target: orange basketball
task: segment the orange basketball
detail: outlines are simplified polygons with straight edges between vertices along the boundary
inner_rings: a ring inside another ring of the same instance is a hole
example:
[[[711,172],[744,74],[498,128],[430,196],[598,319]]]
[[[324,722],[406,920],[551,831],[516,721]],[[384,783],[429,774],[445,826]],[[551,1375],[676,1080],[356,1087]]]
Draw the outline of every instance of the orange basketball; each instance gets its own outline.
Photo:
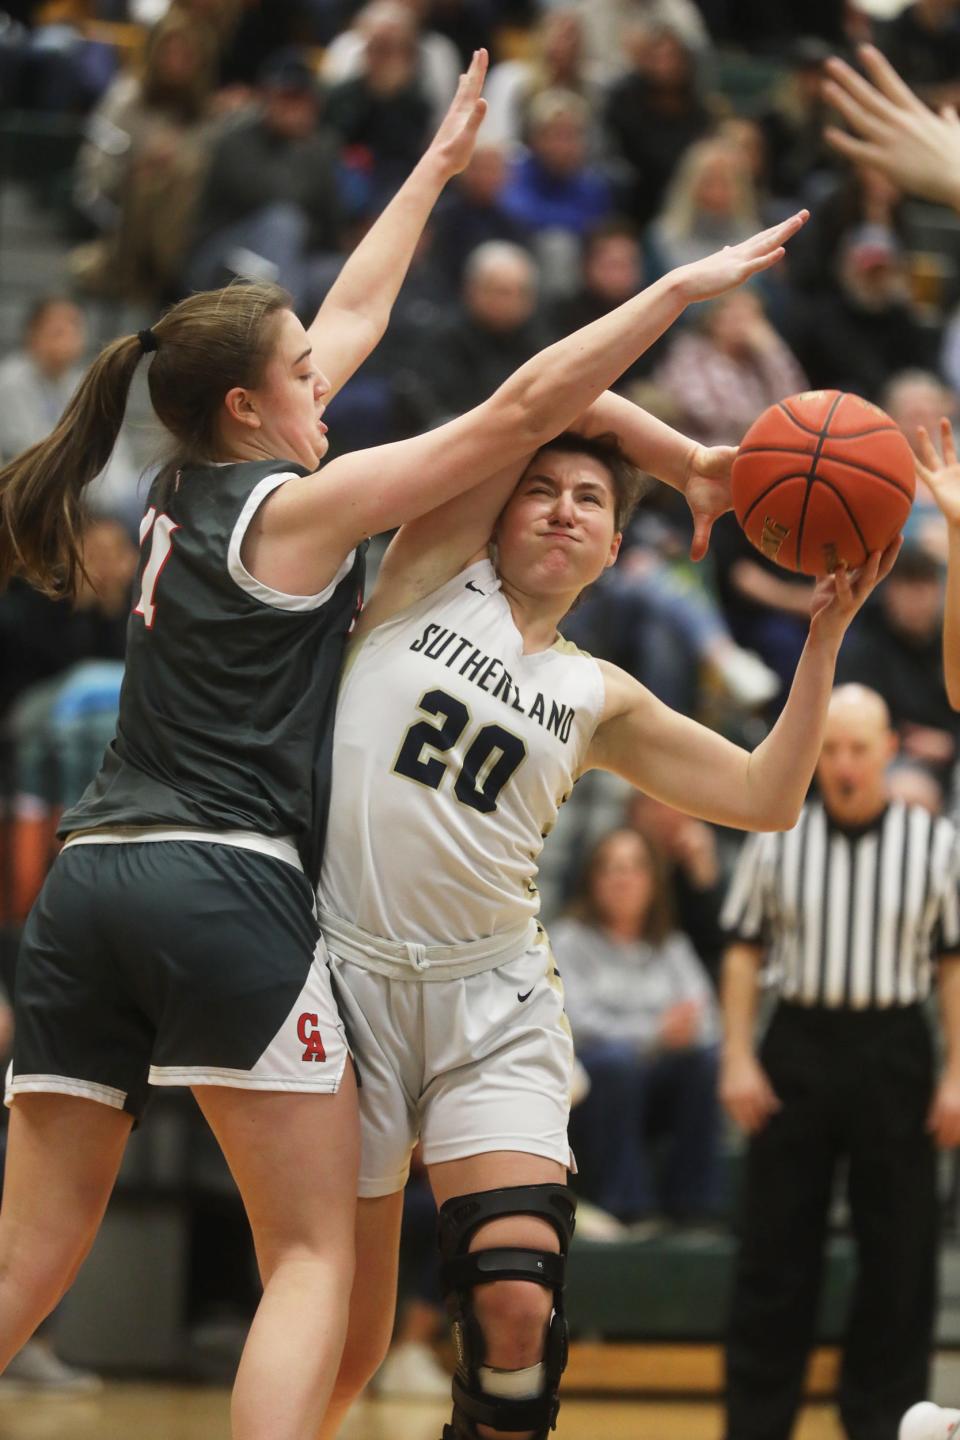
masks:
[[[788,569],[821,577],[843,561],[851,568],[862,565],[871,551],[885,549],[902,529],[915,496],[914,458],[905,436],[887,414],[861,397],[831,389],[793,395],[764,411],[745,434],[732,470],[732,498],[736,516],[751,543],[771,560]]]

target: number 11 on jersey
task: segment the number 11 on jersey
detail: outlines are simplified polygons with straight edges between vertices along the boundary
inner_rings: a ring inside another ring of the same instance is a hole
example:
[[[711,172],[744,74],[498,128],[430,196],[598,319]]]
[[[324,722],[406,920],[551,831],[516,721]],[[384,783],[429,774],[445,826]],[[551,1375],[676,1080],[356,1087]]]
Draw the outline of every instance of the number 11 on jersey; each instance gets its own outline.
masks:
[[[143,616],[146,628],[152,628],[156,611],[154,596],[160,575],[172,551],[173,533],[180,528],[166,513],[158,515],[154,507],[150,507],[144,516],[140,528],[140,540],[141,548],[150,537],[150,552],[143,571],[140,596],[133,613]]]

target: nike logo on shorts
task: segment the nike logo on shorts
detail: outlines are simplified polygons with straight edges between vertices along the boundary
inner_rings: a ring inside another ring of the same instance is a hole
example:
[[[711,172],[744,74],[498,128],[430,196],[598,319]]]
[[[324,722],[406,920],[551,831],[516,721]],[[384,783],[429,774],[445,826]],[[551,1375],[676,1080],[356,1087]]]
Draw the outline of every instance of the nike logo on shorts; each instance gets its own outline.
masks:
[[[479,594],[484,595],[485,592],[471,582],[466,582],[465,588]]]
[[[525,994],[520,994],[518,991],[518,1001],[521,1003],[525,1002],[531,995],[534,987],[530,987],[532,988]]]

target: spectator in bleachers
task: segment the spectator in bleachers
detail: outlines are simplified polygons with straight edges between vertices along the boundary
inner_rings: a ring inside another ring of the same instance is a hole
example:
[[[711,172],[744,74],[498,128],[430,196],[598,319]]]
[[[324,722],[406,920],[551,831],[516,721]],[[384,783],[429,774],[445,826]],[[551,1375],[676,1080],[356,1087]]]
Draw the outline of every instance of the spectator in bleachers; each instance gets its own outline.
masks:
[[[528,252],[507,242],[490,241],[475,250],[466,262],[461,305],[437,331],[425,339],[418,367],[422,383],[430,394],[431,419],[436,423],[463,412],[463,404],[474,405],[489,397],[515,369],[532,357],[547,341],[537,315],[537,271]]]
[[[903,195],[890,180],[873,166],[857,165],[850,167],[815,205],[811,218],[800,237],[802,244],[791,250],[790,280],[796,288],[808,292],[835,291],[837,258],[848,238],[867,225],[883,232],[894,246],[903,247],[906,243],[906,222]]]
[[[743,289],[700,308],[694,325],[676,335],[656,373],[656,387],[669,398],[682,418],[680,425],[705,444],[738,444],[746,429],[768,405],[806,388],[807,379],[795,356],[767,319],[759,293]]]
[[[945,792],[949,791],[960,735],[960,717],[950,707],[944,682],[941,649],[941,632],[945,597],[942,565],[917,545],[906,545],[873,604],[864,611],[846,637],[837,665],[838,683],[856,682],[875,690],[886,702],[904,759],[927,768]]]
[[[722,869],[715,828],[636,789],[627,802],[625,819],[628,824],[650,838],[659,849],[668,867],[672,912],[678,927],[686,934],[711,978],[717,979],[726,938],[719,922],[724,895]]]
[[[794,40],[787,50],[788,73],[759,117],[766,136],[770,158],[770,185],[774,194],[784,199],[790,206],[815,201],[837,171],[837,158],[824,141],[823,131],[829,111],[822,94],[822,68],[824,60],[832,53],[832,47],[819,38],[809,35]]]
[[[453,42],[459,54],[461,68],[466,71],[476,49],[484,48],[492,55],[496,36],[495,28],[501,7],[495,0],[431,0],[428,10],[431,32],[445,36]]]
[[[411,76],[429,106],[425,126],[439,123],[456,90],[461,63],[457,47],[448,37],[426,26],[427,0],[386,0],[391,9],[398,8],[406,13],[407,25],[404,31],[404,50],[409,46],[410,56],[391,55],[392,63],[405,78]],[[359,12],[352,25],[336,36],[326,51],[323,67],[324,78],[332,88],[346,81],[359,79],[371,66],[370,44],[371,22],[381,36],[385,0],[376,0]],[[384,86],[388,73],[386,59],[378,54],[375,58],[378,67],[372,83],[378,88]],[[399,87],[392,86],[382,92],[391,95]],[[384,48],[387,41],[381,37],[376,43]]]
[[[904,80],[934,107],[957,103],[960,98],[960,6],[956,0],[915,0],[891,20],[877,28],[877,41]]]
[[[645,287],[643,251],[637,232],[627,220],[610,219],[593,228],[585,235],[581,258],[579,283],[573,294],[558,301],[551,312],[551,319],[558,335],[565,335],[603,316]],[[649,375],[662,355],[661,342],[655,342],[621,378],[617,385],[618,390]]]
[[[87,348],[87,331],[83,313],[74,301],[64,296],[44,296],[35,303],[26,318],[21,348],[0,362],[0,460],[7,461],[46,437],[58,422],[82,375],[82,359]],[[140,519],[139,473],[127,439],[121,434],[105,469],[86,491],[90,507],[123,515],[132,526]]]
[[[622,58],[626,51],[628,32],[639,24],[650,32],[671,30],[689,50],[699,55],[708,49],[710,40],[701,5],[692,0],[574,0],[585,21],[591,56],[609,72],[616,73],[622,68]]]
[[[918,428],[923,427],[931,437],[938,437],[941,416],[953,420],[957,411],[957,395],[932,370],[906,369],[892,374],[880,396],[880,405],[899,426],[916,452],[918,443]],[[903,528],[906,540],[920,546],[945,566],[948,556],[948,529],[945,519],[928,486],[918,474],[916,498]]]
[[[260,75],[261,103],[224,131],[214,148],[197,207],[192,250],[185,268],[185,284],[191,291],[215,288],[237,274],[275,279],[292,293],[297,309],[312,313],[338,269],[341,213],[335,136],[321,123],[321,95],[310,63],[300,52],[287,50],[268,58]]]
[[[630,169],[624,204],[628,214],[639,224],[647,223],[659,210],[669,182],[688,147],[708,132],[712,118],[701,92],[693,53],[676,34],[667,29],[651,35],[640,23],[628,28],[624,41],[631,68],[615,82],[607,100],[605,120],[613,145]]]
[[[459,288],[468,257],[479,245],[492,240],[523,244],[526,237],[525,229],[507,212],[501,201],[507,174],[506,152],[503,146],[482,141],[477,146],[470,163],[440,202],[432,221],[433,259],[454,290]]]
[[[809,608],[813,583],[810,578],[782,569],[752,546],[733,517],[728,515],[721,518],[712,532],[710,552],[713,559],[717,590],[723,611],[733,636],[739,645],[755,653],[781,677],[781,699],[791,684],[808,628]]]
[[[589,109],[584,100],[574,92],[551,90],[539,93],[530,104],[528,120],[528,151],[515,160],[501,201],[509,214],[530,233],[541,264],[541,272],[546,288],[553,294],[568,292],[575,287],[581,237],[613,212],[612,186],[604,173],[587,162]]]
[[[717,1211],[718,1108],[716,1103],[718,1012],[711,984],[688,939],[675,928],[669,910],[669,887],[660,855],[650,841],[636,831],[621,828],[604,837],[590,853],[578,891],[566,917],[553,925],[550,939],[564,985],[565,1001],[577,1053],[592,1082],[587,1096],[572,1114],[571,1140],[579,1161],[579,1180],[586,1196],[625,1223],[647,1222],[661,1215],[680,1222],[704,1219]],[[656,1163],[653,1141],[659,1141],[661,1164]]]
[[[362,11],[352,34],[360,43],[358,68],[332,85],[327,103],[327,119],[346,148],[348,165],[367,184],[366,208],[372,212],[381,209],[422,155],[429,130],[434,103],[424,83],[418,59],[416,18],[408,7],[396,0],[376,0]]]
[[[660,212],[650,227],[649,241],[660,272],[703,258],[719,247],[738,244],[759,228],[761,223],[752,183],[741,155],[724,140],[706,139],[695,142],[687,148],[668,186]]]
[[[920,322],[910,298],[903,253],[894,234],[885,226],[867,224],[849,233],[841,244],[836,266],[837,287],[817,294],[798,296],[785,319],[784,330],[814,387],[834,387],[877,400],[889,374],[904,367],[928,368],[935,365],[940,343],[940,329]]]
[[[74,200],[80,212],[100,233],[99,239],[78,246],[69,259],[74,281],[85,290],[154,302],[169,298],[175,291],[183,256],[184,243],[212,140],[212,101],[216,70],[216,37],[211,28],[176,9],[155,27],[148,38],[143,74],[121,73],[90,117],[75,169]]]
[[[505,144],[524,141],[527,135],[529,107],[534,97],[546,90],[561,89],[579,94],[587,104],[595,121],[599,113],[601,100],[598,67],[586,58],[583,19],[576,9],[563,6],[545,11],[531,38],[530,57],[503,60],[492,68],[485,89],[489,109],[483,127],[484,139]],[[592,138],[591,149],[596,150],[600,142],[598,135]]]

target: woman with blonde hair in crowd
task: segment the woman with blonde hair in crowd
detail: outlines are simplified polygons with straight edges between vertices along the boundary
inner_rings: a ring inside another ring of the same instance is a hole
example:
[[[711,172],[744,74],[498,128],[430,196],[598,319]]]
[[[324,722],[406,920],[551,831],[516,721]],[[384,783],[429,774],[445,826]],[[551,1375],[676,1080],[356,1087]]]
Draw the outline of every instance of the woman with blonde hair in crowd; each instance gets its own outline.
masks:
[[[722,246],[739,244],[760,225],[757,202],[752,181],[741,154],[725,140],[710,138],[699,141],[688,148],[668,187],[661,210],[650,229],[650,243],[662,270],[699,260]]]

